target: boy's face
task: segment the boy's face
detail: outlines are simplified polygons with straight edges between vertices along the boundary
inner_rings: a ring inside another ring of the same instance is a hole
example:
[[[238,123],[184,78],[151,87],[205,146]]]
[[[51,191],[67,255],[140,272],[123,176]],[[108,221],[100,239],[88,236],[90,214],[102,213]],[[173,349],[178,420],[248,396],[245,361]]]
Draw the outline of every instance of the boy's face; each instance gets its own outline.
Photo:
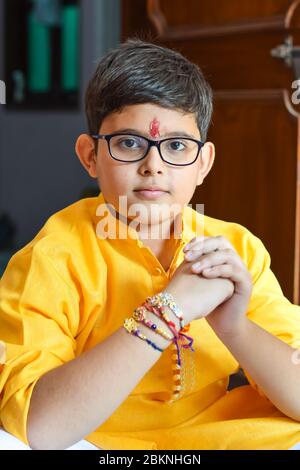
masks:
[[[76,145],[76,152],[81,162],[92,178],[97,178],[100,188],[106,202],[112,204],[119,212],[119,196],[126,196],[128,209],[134,204],[141,204],[150,211],[150,205],[157,205],[167,207],[174,205],[182,207],[190,202],[197,185],[201,185],[205,177],[211,169],[214,159],[214,145],[209,142],[205,143],[196,161],[190,165],[179,167],[168,164],[162,160],[156,147],[151,147],[145,158],[139,161],[127,163],[114,160],[110,155],[107,142],[103,140],[98,140],[98,147],[96,155],[93,138],[84,133],[78,139]],[[112,134],[130,128],[132,133],[155,140],[163,139],[167,133],[168,137],[178,136],[182,133],[189,134],[193,139],[202,140],[193,114],[182,114],[182,112],[161,107],[151,103],[126,106],[122,111],[111,114],[104,119],[99,130],[99,134]],[[156,224],[164,219],[168,218],[168,210],[159,215],[155,216],[151,211],[151,224]],[[138,191],[140,189],[154,187],[162,189],[161,193],[150,193]]]

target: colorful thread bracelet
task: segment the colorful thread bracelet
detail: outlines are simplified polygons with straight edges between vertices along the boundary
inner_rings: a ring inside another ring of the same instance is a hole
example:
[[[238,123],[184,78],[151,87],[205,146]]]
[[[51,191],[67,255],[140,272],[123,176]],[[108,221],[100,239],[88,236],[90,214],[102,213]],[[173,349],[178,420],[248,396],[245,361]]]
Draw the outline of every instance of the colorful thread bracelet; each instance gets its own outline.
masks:
[[[124,326],[127,331],[145,341],[155,349],[163,353],[163,349],[159,348],[155,343],[150,340],[139,330],[137,321],[143,323],[153,331],[161,335],[167,339],[172,339],[171,349],[173,380],[172,394],[168,402],[172,403],[181,397],[184,391],[185,385],[185,376],[183,373],[180,348],[191,349],[192,352],[195,352],[192,346],[194,339],[185,334],[190,328],[190,324],[184,325],[184,321],[182,313],[176,304],[170,293],[163,292],[148,298],[141,306],[136,308],[131,318],[127,318],[124,322]],[[145,316],[148,311],[153,313],[165,322],[173,334],[173,338],[152,322]],[[180,322],[180,330],[178,331],[175,323],[170,320],[166,311],[166,307],[170,308]],[[183,344],[182,340],[187,340],[189,343]],[[182,352],[182,358],[184,356]]]
[[[155,343],[150,340],[139,330],[138,325],[134,319],[135,318],[130,317],[130,318],[125,319],[123,325],[126,330],[131,334],[138,337],[146,342],[155,349],[161,352],[165,351],[163,349],[158,347]]]
[[[177,362],[178,366],[181,366],[180,351],[180,347],[185,348],[185,349],[190,348],[193,353],[194,351],[192,346],[193,342],[193,338],[185,334],[181,330],[178,332],[174,323],[170,321],[166,313],[161,305],[157,305],[157,298],[153,300],[154,295],[153,297],[148,297],[146,302],[142,305],[146,307],[146,309],[151,311],[157,315],[161,314],[161,318],[167,323],[167,325],[171,328],[174,333],[173,341],[176,346],[177,352]],[[178,342],[183,340],[181,339],[186,339],[189,343],[183,344],[179,347]],[[154,307],[153,303],[156,304]]]
[[[179,331],[177,331],[175,323],[170,320],[166,312],[159,307],[151,305],[151,304],[146,301],[147,302],[144,302],[142,306],[147,310],[153,313],[158,317],[164,320],[164,321],[167,325],[173,334],[173,335],[172,339],[179,336]]]
[[[172,363],[173,381],[172,394],[168,402],[171,403],[179,399],[183,395],[185,387],[185,383],[186,371],[183,371],[183,366],[181,358],[181,354],[179,349],[178,342],[182,340],[182,338],[189,340],[189,344],[181,344],[180,346],[187,350],[189,349],[193,352],[195,352],[192,347],[193,339],[183,333],[189,332],[190,324],[184,325],[183,314],[177,306],[171,294],[164,292],[152,297],[155,298],[149,298],[150,304],[154,303],[157,305],[153,307],[153,313],[160,315],[167,324],[169,323],[169,328],[174,326],[176,334],[171,345],[171,355]],[[180,321],[181,328],[179,332],[177,332],[176,327],[172,321],[171,325],[165,311],[165,307],[169,307]],[[183,350],[182,352],[182,360],[184,357]],[[192,364],[194,363],[191,357]],[[146,308],[150,309],[149,306]]]
[[[146,307],[142,306],[135,308],[133,315],[132,315],[135,321],[140,322],[144,324],[152,330],[159,334],[166,339],[171,340],[173,340],[173,335],[169,334],[146,317],[146,312],[149,312]]]
[[[166,292],[162,292],[150,297],[147,298],[147,302],[150,302],[153,306],[164,307],[169,307],[173,312],[180,322],[180,328],[182,329],[185,325],[182,311],[180,309],[177,305],[174,298],[170,293]]]

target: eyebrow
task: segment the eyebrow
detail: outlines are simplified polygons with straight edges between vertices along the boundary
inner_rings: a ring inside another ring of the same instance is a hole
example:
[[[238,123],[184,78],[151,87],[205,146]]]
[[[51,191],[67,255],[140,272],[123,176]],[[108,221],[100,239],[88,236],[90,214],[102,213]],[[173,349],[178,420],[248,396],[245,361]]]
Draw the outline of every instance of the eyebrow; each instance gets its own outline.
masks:
[[[160,138],[165,138],[169,137],[178,136],[190,138],[194,139],[199,140],[199,138],[187,133],[184,131],[173,131],[171,132],[170,132],[160,136]],[[126,133],[131,133],[140,135],[147,138],[149,137],[143,132],[136,129],[128,128],[124,129],[120,129],[116,131],[115,131],[111,134]]]

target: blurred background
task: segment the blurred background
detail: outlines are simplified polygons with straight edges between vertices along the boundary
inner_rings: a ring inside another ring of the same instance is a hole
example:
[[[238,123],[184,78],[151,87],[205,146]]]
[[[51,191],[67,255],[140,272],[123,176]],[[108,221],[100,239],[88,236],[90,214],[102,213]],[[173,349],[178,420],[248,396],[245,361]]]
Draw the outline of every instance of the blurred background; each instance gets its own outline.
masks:
[[[206,215],[244,225],[262,240],[271,255],[272,267],[286,296],[294,303],[300,302],[300,157],[299,132],[300,46],[300,0],[153,0],[0,0],[0,79],[6,82],[6,105],[0,105],[0,250],[3,267],[11,253],[31,240],[51,214],[82,197],[98,193],[95,183],[84,171],[73,151],[77,134],[87,131],[82,101],[85,87],[98,59],[111,48],[128,37],[137,36],[178,50],[201,67],[214,90],[215,111],[208,138],[216,144],[216,159],[212,170],[201,187],[196,190],[192,203],[204,203]]]
[[[6,105],[0,105],[0,276],[11,254],[31,240],[51,214],[85,196],[97,194],[96,180],[91,179],[80,164],[75,154],[74,147],[77,136],[87,130],[84,112],[84,90],[97,62],[110,48],[118,44],[120,40],[120,0],[0,0],[0,79],[6,83]]]

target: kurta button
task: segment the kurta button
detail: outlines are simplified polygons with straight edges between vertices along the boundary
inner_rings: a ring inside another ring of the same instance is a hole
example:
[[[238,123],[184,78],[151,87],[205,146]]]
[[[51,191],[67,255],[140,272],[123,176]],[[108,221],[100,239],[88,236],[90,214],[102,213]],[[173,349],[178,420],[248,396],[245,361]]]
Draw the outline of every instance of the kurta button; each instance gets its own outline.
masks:
[[[161,268],[157,267],[155,269],[155,273],[158,274],[162,274],[162,272]]]

